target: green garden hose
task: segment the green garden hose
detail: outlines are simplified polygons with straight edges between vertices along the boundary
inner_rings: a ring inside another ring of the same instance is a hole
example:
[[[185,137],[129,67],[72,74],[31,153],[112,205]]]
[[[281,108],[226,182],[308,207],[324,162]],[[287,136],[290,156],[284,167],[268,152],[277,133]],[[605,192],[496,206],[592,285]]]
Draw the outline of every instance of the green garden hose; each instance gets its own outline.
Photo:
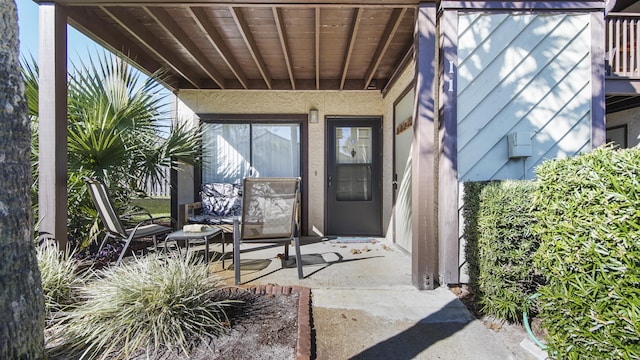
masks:
[[[529,336],[534,342],[537,346],[543,350],[547,350],[547,345],[543,344],[533,333],[530,327],[529,323],[528,314],[528,310],[530,306],[531,301],[538,297],[541,294],[535,293],[527,298],[523,312],[523,322],[527,332]]]

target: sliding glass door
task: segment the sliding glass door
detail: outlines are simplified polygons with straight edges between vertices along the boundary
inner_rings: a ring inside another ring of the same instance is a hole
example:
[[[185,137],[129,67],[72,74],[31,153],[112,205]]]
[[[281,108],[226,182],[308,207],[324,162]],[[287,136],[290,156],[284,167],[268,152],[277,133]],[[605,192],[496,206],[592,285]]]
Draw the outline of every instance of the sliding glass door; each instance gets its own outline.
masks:
[[[252,152],[252,161],[251,163],[254,176],[263,177],[296,177],[301,176],[300,165],[300,129],[298,124],[257,124],[252,126],[251,146]]]
[[[215,182],[240,183],[244,177],[294,177],[301,176],[301,133],[300,124],[296,123],[235,123],[204,123],[203,127],[205,132],[204,145],[204,163],[202,167],[202,183],[208,183]]]

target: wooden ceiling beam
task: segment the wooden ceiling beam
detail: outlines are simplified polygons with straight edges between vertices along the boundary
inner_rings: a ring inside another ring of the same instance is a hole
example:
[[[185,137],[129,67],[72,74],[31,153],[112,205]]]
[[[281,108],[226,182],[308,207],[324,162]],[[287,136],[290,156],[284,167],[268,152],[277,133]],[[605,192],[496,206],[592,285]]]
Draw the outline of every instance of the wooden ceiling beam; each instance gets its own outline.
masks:
[[[288,38],[286,32],[286,28],[282,14],[282,9],[274,7],[272,9],[277,29],[280,42],[291,84],[291,89],[294,90],[296,89],[296,80],[293,73],[291,55],[288,43]]]
[[[146,75],[150,77],[156,72],[163,69],[162,65],[152,57],[151,57],[136,43],[132,41],[126,36],[118,30],[105,32],[104,29],[110,28],[110,24],[106,22],[99,17],[92,14],[88,14],[86,10],[82,8],[74,7],[68,9],[68,23],[81,32],[103,47],[124,59]],[[168,72],[157,78],[157,81],[173,91],[177,90],[177,79],[172,73]],[[101,11],[97,9],[94,11]]]
[[[365,78],[364,89],[367,89],[373,78],[382,60],[398,29],[407,10],[406,8],[395,8],[393,11],[385,29],[380,39],[379,45],[374,54],[368,70],[367,70]]]
[[[265,62],[261,55],[256,42],[250,30],[250,28],[240,8],[232,7],[230,9],[235,22],[252,57],[268,89],[272,89],[272,79]]]
[[[345,58],[344,63],[342,67],[342,75],[340,85],[340,90],[343,90],[349,67],[351,58],[356,41],[359,26],[363,11],[363,8],[357,8],[354,13],[351,24],[349,38],[346,51],[345,52]]]
[[[155,35],[151,33],[125,10],[127,9],[115,7],[113,8],[101,6],[100,9],[104,12],[132,37],[142,44],[152,54],[163,61],[174,71],[184,78],[190,83],[197,88],[201,88],[200,79],[194,72],[190,71],[188,66],[178,59]]]
[[[411,65],[415,54],[414,46],[412,45],[407,51],[400,62],[396,65],[395,69],[389,78],[382,91],[383,99],[390,89],[396,82],[407,67]]]
[[[206,13],[204,8],[200,7],[189,7],[187,9],[199,27],[207,36],[211,45],[215,48],[236,78],[242,85],[246,89],[248,89],[248,79],[225,42],[223,38],[214,27]]]
[[[318,90],[320,90],[320,30],[321,32],[320,23],[321,19],[320,18],[321,14],[320,8],[316,6],[315,11],[315,66],[316,88]]]
[[[292,0],[278,1],[264,0],[239,2],[234,0],[202,0],[198,1],[164,0],[146,0],[132,2],[131,0],[59,0],[55,2],[67,7],[78,6],[121,6],[174,7],[214,6],[254,8],[265,8],[282,7],[302,9],[306,9],[318,7],[327,8],[349,8],[353,7],[370,8],[399,8],[403,7],[412,8],[416,8],[423,0],[386,0],[382,3],[369,0],[345,1],[326,0],[313,2],[302,2],[299,0]],[[36,3],[50,1],[51,0],[35,0]]]
[[[207,57],[176,22],[170,14],[163,8],[157,8],[143,7],[144,11],[164,30],[167,36],[171,37],[187,51],[198,65],[220,88],[225,89],[225,80],[221,74],[216,70],[214,65],[209,60]]]

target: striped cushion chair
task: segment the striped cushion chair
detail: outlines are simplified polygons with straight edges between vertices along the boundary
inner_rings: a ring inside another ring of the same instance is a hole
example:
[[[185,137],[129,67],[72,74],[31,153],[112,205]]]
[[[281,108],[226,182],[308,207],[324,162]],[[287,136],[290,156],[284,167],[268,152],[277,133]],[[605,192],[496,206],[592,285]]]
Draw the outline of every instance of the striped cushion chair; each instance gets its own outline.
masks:
[[[154,243],[154,247],[157,247],[157,238],[174,230],[170,227],[158,224],[153,222],[159,219],[167,219],[168,217],[146,219],[132,228],[125,228],[114,207],[105,184],[100,179],[92,178],[84,178],[85,181],[88,185],[94,204],[105,227],[106,234],[98,250],[99,252],[109,238],[113,238],[120,239],[125,243],[116,263],[116,267],[120,264],[132,240],[147,238],[152,238]]]
[[[241,215],[242,188],[241,184],[229,183],[212,183],[203,185],[201,194],[203,214],[209,218],[211,224],[233,224],[233,218]]]
[[[241,216],[242,200],[242,185],[234,183],[207,183],[202,185],[202,189],[200,193],[201,201],[182,204],[179,211],[183,211],[179,217],[184,223],[178,225],[179,228],[184,224],[197,224],[214,225],[222,229],[227,234],[233,233],[233,219]]]

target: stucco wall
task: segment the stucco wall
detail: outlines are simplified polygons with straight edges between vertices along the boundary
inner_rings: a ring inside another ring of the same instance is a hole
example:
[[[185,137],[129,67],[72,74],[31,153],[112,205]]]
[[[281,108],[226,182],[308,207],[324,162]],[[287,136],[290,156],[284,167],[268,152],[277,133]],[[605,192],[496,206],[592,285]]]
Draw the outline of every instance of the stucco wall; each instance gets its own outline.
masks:
[[[325,116],[383,116],[383,99],[381,93],[377,91],[259,91],[226,90],[222,91],[200,90],[181,90],[179,96],[181,103],[178,117],[184,120],[197,119],[195,113],[228,114],[307,114],[313,107],[319,111],[319,123],[309,124],[308,155],[308,172],[306,176],[309,186],[308,222],[307,229],[311,235],[316,228],[319,232],[324,233],[324,203],[325,177],[324,173],[325,123]],[[383,121],[383,151],[385,155],[383,159],[383,184],[389,181],[390,157],[387,153],[390,149],[387,138],[389,133],[388,117],[386,115]],[[390,217],[390,197],[384,195],[383,200],[383,232]],[[186,188],[193,184],[193,177],[189,178],[190,172],[185,172],[179,180],[179,188]],[[186,202],[194,196],[182,190],[178,202]]]
[[[640,143],[640,109],[635,108],[606,115],[606,127],[608,128],[621,125],[627,125],[627,147],[637,147]]]

